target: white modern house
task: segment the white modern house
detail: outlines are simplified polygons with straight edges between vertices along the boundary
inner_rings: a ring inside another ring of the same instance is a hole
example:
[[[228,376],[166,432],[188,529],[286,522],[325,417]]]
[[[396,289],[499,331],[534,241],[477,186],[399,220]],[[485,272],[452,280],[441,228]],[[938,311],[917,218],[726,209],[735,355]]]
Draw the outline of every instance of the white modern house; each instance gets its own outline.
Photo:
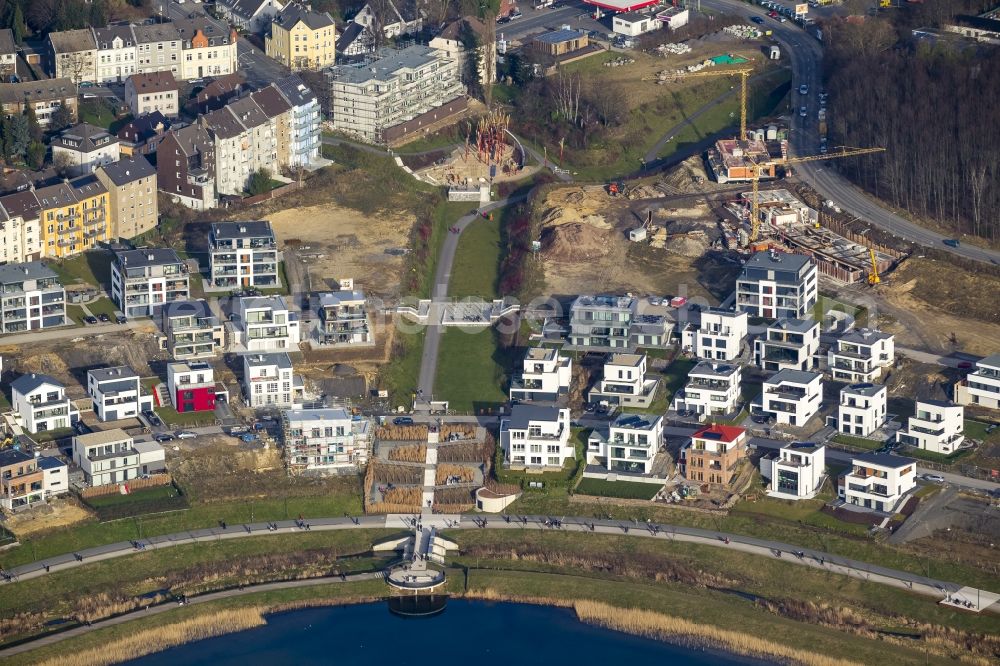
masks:
[[[1000,409],[1000,354],[993,354],[976,362],[976,370],[955,385],[954,392],[955,402],[960,405],[974,405],[992,409]]]
[[[64,385],[48,375],[31,373],[23,375],[10,383],[11,389],[13,410],[20,418],[21,425],[29,434],[71,427],[79,418],[79,412],[66,395]]]
[[[663,315],[639,313],[639,299],[631,296],[599,296],[581,295],[574,300],[570,308],[570,328],[567,339],[570,346],[584,349],[624,351],[638,347],[662,348],[668,345],[672,327]]]
[[[165,453],[163,447],[155,441],[145,442],[135,442],[131,436],[121,429],[115,429],[74,436],[72,442],[72,461],[83,470],[86,483],[93,486],[121,483],[149,474],[165,471]]]
[[[178,361],[167,365],[167,385],[170,398],[177,412],[182,413],[201,411],[214,411],[216,404],[216,384],[214,378],[214,368],[208,363],[201,361]]]
[[[361,346],[374,344],[374,336],[368,311],[364,291],[353,289],[353,280],[344,280],[346,286],[337,291],[319,294],[314,308],[318,315],[318,322],[312,332],[312,341],[319,345],[332,346]]]
[[[612,28],[614,33],[630,37],[636,37],[646,33],[663,28],[663,23],[651,14],[641,14],[637,12],[625,12],[613,15]]]
[[[916,487],[916,460],[890,454],[863,454],[852,457],[852,469],[843,473],[838,481],[838,494],[844,501],[853,505],[885,512],[892,512],[898,507],[905,495]]]
[[[621,407],[648,408],[653,402],[659,383],[658,378],[646,378],[647,360],[646,354],[636,354],[614,353],[607,356],[604,364],[602,378],[589,392],[588,401],[592,403],[598,403]]]
[[[775,418],[776,423],[797,426],[802,426],[819,411],[822,399],[822,375],[818,373],[793,370],[783,370],[763,381],[763,388],[758,405],[761,410],[768,413]]]
[[[747,313],[751,316],[769,319],[794,318],[804,318],[810,315],[818,297],[818,268],[809,256],[798,254],[761,251],[753,255],[744,266],[736,286],[736,309]]]
[[[699,358],[718,361],[733,361],[740,355],[743,341],[748,333],[748,314],[744,312],[737,312],[712,308],[701,310],[698,325],[693,322],[686,322],[680,330],[682,349]],[[689,308],[687,312],[693,315],[695,311]]]
[[[371,423],[368,419],[354,420],[349,412],[342,408],[284,410],[282,417],[282,441],[289,470],[291,473],[353,471],[366,464],[370,454],[373,435]]]
[[[80,123],[65,130],[50,143],[54,163],[61,161],[65,163],[69,174],[73,176],[79,176],[93,173],[97,167],[120,160],[120,145],[117,137],[102,128],[86,123]]]
[[[820,340],[820,323],[807,319],[781,319],[766,327],[765,332],[754,340],[754,362],[762,371],[775,372],[786,369],[807,371],[815,369]]]
[[[234,335],[233,343],[250,352],[283,350],[296,351],[300,342],[300,324],[298,313],[290,311],[284,299],[278,295],[270,297],[240,297],[236,299],[231,317]]]
[[[65,325],[65,290],[56,272],[41,262],[34,261],[25,263],[0,265],[0,333],[15,333]]]
[[[693,367],[688,375],[688,380],[684,387],[675,394],[671,408],[676,411],[692,411],[699,415],[710,416],[731,414],[737,410],[740,395],[741,367],[735,364],[722,364],[703,361]]]
[[[225,326],[213,312],[206,301],[200,299],[172,302],[164,306],[160,316],[162,334],[160,338],[161,348],[168,352],[175,360],[182,360],[213,357],[226,348]]]
[[[575,450],[570,440],[570,409],[548,406],[519,404],[512,407],[510,415],[502,418],[500,422],[500,442],[506,463],[514,468],[540,469],[547,468],[561,468],[567,460],[575,458]]]
[[[153,410],[153,398],[151,394],[143,394],[139,375],[129,367],[119,366],[89,370],[87,376],[87,392],[92,399],[94,412],[100,421],[113,421],[137,417],[140,412]]]
[[[883,368],[889,368],[894,362],[894,336],[874,329],[861,328],[849,331],[838,339],[828,352],[828,371],[834,380],[855,383],[879,381]]]
[[[807,442],[794,442],[783,445],[777,452],[763,456],[760,462],[761,476],[768,480],[768,495],[775,498],[796,500],[803,499],[812,499],[820,489],[825,475],[825,446]]]
[[[907,426],[896,433],[896,441],[900,444],[947,455],[956,452],[964,441],[964,407],[947,401],[927,400],[915,400],[915,414],[908,419]]]
[[[663,417],[620,413],[610,425],[606,449],[606,467],[609,472],[646,475],[651,473],[654,460],[663,440]]]
[[[7,448],[0,451],[0,507],[8,511],[15,511],[32,506],[69,491],[68,474],[68,465],[57,458],[45,456],[36,457],[21,449]]]
[[[267,221],[215,222],[210,229],[209,244],[210,278],[206,288],[214,289],[261,288],[273,288],[281,286],[278,274],[280,258],[271,224]]]
[[[304,388],[302,378],[294,374],[292,361],[286,352],[275,353],[251,353],[243,355],[243,384],[244,396],[248,405],[253,408],[302,409]]]
[[[187,300],[190,296],[189,274],[187,265],[171,248],[145,248],[118,252],[111,267],[111,296],[118,307],[127,318],[158,315],[165,304]]]
[[[868,437],[885,424],[887,411],[887,391],[884,385],[861,383],[846,386],[841,390],[837,421],[838,430],[845,434],[862,437]]]
[[[528,349],[523,360],[521,372],[512,378],[509,391],[510,401],[556,401],[559,396],[568,394],[572,377],[572,359],[561,355],[554,348],[533,347]]]

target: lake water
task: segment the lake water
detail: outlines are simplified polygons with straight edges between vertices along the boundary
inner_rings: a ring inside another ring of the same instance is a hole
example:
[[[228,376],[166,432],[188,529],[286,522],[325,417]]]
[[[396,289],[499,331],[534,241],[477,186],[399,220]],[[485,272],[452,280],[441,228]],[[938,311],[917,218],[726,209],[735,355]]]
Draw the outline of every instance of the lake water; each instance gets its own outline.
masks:
[[[580,623],[571,610],[533,605],[456,600],[448,602],[442,614],[423,618],[406,618],[390,613],[385,603],[303,609],[268,616],[266,626],[184,645],[129,662],[141,666],[209,665],[214,666],[263,664],[396,666],[440,663],[461,664],[544,664],[548,666],[602,664],[632,664],[651,663],[698,666],[761,663],[730,655],[687,649]]]

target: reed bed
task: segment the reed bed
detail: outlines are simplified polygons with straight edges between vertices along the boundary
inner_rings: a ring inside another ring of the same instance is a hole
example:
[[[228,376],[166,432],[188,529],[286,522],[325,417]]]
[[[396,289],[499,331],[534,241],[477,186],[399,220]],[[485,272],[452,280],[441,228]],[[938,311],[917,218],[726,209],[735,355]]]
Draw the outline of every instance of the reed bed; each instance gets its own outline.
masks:
[[[423,484],[423,468],[414,466],[395,464],[388,464],[376,462],[369,465],[369,470],[371,470],[372,480],[376,483],[409,484]]]
[[[475,472],[473,468],[466,466],[447,463],[442,463],[437,466],[435,483],[438,485],[445,485],[453,476],[460,483],[470,483],[474,481],[475,476]]]
[[[469,463],[484,463],[488,460],[492,453],[492,447],[484,442],[473,442],[445,443],[438,446],[438,462]]]
[[[407,445],[394,447],[388,451],[388,460],[393,461],[419,463],[424,463],[426,460],[426,453],[427,449],[426,445]]]
[[[396,441],[427,441],[428,429],[426,425],[396,425],[390,424],[381,426],[376,429],[376,436],[379,440]]]
[[[394,487],[383,492],[383,503],[401,505],[420,505],[422,496],[422,489],[417,487]]]

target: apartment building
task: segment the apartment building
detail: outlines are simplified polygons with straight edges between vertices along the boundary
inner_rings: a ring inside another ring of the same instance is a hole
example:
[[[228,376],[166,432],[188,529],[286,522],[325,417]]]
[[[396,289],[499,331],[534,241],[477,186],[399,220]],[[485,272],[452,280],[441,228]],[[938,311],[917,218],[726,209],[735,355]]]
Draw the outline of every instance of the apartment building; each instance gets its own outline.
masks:
[[[281,170],[289,166],[291,158],[291,126],[293,117],[291,104],[287,101],[275,85],[271,84],[250,94],[249,97],[265,115],[269,121],[267,129],[273,137],[273,157],[268,155],[268,159],[272,159],[276,170]]]
[[[385,4],[380,4],[377,10],[369,3],[365,4],[358,12],[352,20],[364,26],[374,33],[380,27],[386,39],[393,39],[409,35],[414,35],[420,32],[423,26],[421,13],[416,3],[409,0],[387,0]],[[510,0],[501,0],[502,5]],[[503,15],[501,10],[498,16]]]
[[[825,477],[825,446],[807,442],[794,442],[783,445],[778,452],[764,455],[760,461],[761,476],[768,480],[768,495],[780,499],[800,500],[813,498],[821,488]]]
[[[647,475],[651,473],[654,459],[663,441],[663,417],[621,413],[610,424],[606,452],[606,468],[610,472]]]
[[[956,452],[964,442],[964,407],[947,401],[917,399],[915,403],[915,414],[908,418],[906,427],[896,432],[896,441],[900,444],[946,455]]]
[[[226,349],[225,328],[222,322],[212,312],[207,302],[203,300],[187,300],[168,303],[162,308],[160,324],[162,332],[160,339],[161,348],[177,360],[186,360],[213,357]]]
[[[674,395],[671,408],[677,412],[688,411],[700,416],[719,416],[737,412],[740,395],[741,369],[737,364],[723,364],[701,361],[690,370],[685,386]]]
[[[269,221],[213,222],[209,238],[210,281],[206,287],[210,289],[265,288],[281,287],[278,275],[280,257],[271,225]]]
[[[184,79],[181,66],[181,35],[173,23],[169,22],[137,25],[132,26],[136,44],[136,73],[142,74],[159,71],[169,71],[176,77]]]
[[[158,111],[168,118],[176,118],[179,112],[178,84],[171,71],[158,71],[141,74],[133,74],[127,78],[125,88],[125,100],[134,116],[138,116]]]
[[[822,375],[814,372],[791,370],[782,370],[764,381],[762,394],[758,399],[757,405],[761,410],[770,414],[778,424],[785,424],[795,426],[802,426],[819,411],[822,399]]]
[[[215,146],[215,186],[218,194],[241,195],[245,192],[252,175],[262,169],[266,169],[272,173],[279,173],[281,165],[278,158],[278,140],[275,124],[251,97],[247,96],[230,102],[225,106],[204,116],[204,122],[211,132]]]
[[[860,383],[846,386],[841,390],[837,421],[839,431],[845,434],[862,437],[870,436],[885,424],[887,412],[887,391],[885,386],[868,383]]]
[[[41,228],[41,205],[34,191],[30,188],[0,196],[0,208],[4,213],[0,215],[3,244],[0,248],[0,263],[19,263],[35,261],[42,257],[43,243],[43,236]]]
[[[467,16],[450,23],[429,42],[429,46],[442,52],[447,58],[456,62],[461,73],[465,71],[468,58],[475,58],[478,81],[482,86],[496,81],[496,39],[489,39],[487,27],[482,21],[474,16]],[[464,38],[465,34],[474,34],[478,39],[478,46],[470,53],[465,45]]]
[[[885,454],[863,454],[852,457],[852,468],[843,473],[838,480],[838,493],[841,499],[853,505],[889,513],[894,511],[901,503],[906,494],[916,487],[916,461],[900,456]]]
[[[660,380],[646,376],[647,366],[647,358],[645,354],[614,353],[607,356],[604,363],[602,377],[589,393],[587,402],[605,404],[623,408],[648,408],[654,400]]]
[[[54,32],[50,32],[47,37],[51,63],[53,68],[53,78],[63,78],[70,79],[74,84],[78,85],[83,82],[96,83],[98,74],[97,63],[97,43],[93,30],[89,28]]]
[[[117,137],[102,128],[85,123],[81,123],[65,130],[50,142],[54,162],[65,161],[70,175],[77,176],[93,173],[98,166],[109,164],[120,159],[120,147]]]
[[[302,378],[294,374],[292,362],[287,353],[280,352],[270,353],[251,353],[243,355],[243,384],[244,396],[249,407],[254,408],[301,409],[304,390]]]
[[[297,351],[301,338],[300,321],[297,312],[290,311],[282,296],[271,297],[239,297],[235,299],[231,317],[234,336],[233,343],[250,352],[283,350],[288,351]]]
[[[12,30],[6,28],[0,30],[0,81],[6,82],[16,75],[17,46],[14,39]]]
[[[91,486],[99,486],[126,482],[147,475],[165,471],[165,452],[162,446],[155,441],[143,442],[135,442],[133,438],[120,428],[74,436],[72,442],[72,461],[82,469],[86,483]]]
[[[754,340],[754,363],[762,370],[769,372],[776,372],[786,369],[808,371],[815,369],[820,340],[820,330],[819,323],[808,319],[796,319],[781,319],[767,326],[765,332]]]
[[[29,105],[34,112],[39,125],[43,129],[50,127],[53,115],[59,107],[67,107],[73,119],[77,119],[78,91],[77,84],[68,77],[63,77],[37,81],[26,81],[15,83],[8,83],[0,86],[0,104],[4,113],[11,115],[21,115]]]
[[[97,48],[96,55],[97,83],[121,82],[136,73],[137,61],[137,55],[135,38],[131,25],[110,25],[103,28],[94,28],[94,34]]]
[[[818,281],[816,265],[809,256],[798,254],[761,251],[756,253],[747,261],[737,281],[736,294],[736,309],[752,316],[768,319],[794,318],[799,319],[810,317],[818,297]]]
[[[280,0],[217,0],[215,6],[221,18],[242,31],[258,34],[266,32],[277,13],[284,7],[285,3]]]
[[[204,14],[192,13],[186,18],[175,20],[173,24],[181,40],[181,69],[180,78],[187,80],[197,80],[209,76],[216,76],[234,73],[239,69],[237,58],[237,32],[224,23]]]
[[[215,145],[212,137],[204,123],[199,122],[177,129],[171,129],[165,133],[157,149],[157,178],[158,188],[175,202],[196,210],[207,210],[217,206],[215,182]]]
[[[318,70],[335,65],[336,25],[329,13],[312,10],[310,6],[292,2],[276,15],[265,40],[265,54],[293,70]]]
[[[144,248],[116,253],[111,272],[112,299],[127,318],[158,315],[163,306],[168,303],[187,300],[190,296],[189,274],[187,265],[171,248]]]
[[[91,369],[87,374],[87,393],[92,399],[94,413],[100,421],[113,421],[130,418],[137,418],[139,414],[153,409],[153,395],[143,392],[139,375],[127,366]]]
[[[40,224],[42,240],[42,253],[44,257],[65,258],[93,248],[109,238],[109,192],[94,175],[88,175],[79,178],[36,190],[35,194],[40,204]]]
[[[700,429],[693,434],[690,441],[682,447],[679,462],[680,470],[685,479],[691,482],[715,486],[728,487],[736,476],[741,462],[747,458],[746,444],[747,438],[745,429],[739,427],[714,424]]]
[[[354,346],[375,344],[371,321],[366,304],[366,297],[362,291],[351,288],[337,290],[339,291],[319,294],[314,309],[318,316],[318,321],[313,330],[313,339],[317,344],[331,346]]]
[[[321,120],[320,105],[315,95],[296,74],[277,80],[274,84],[291,107],[290,116],[289,156],[288,165],[292,168],[309,166],[318,159],[320,148],[320,124]]]
[[[570,413],[568,409],[551,406],[519,404],[512,406],[510,416],[500,418],[500,441],[506,464],[515,468],[540,469],[548,467],[553,468],[561,468],[567,460],[575,458],[575,450],[570,440]]]
[[[733,361],[741,355],[743,341],[748,334],[748,314],[744,312],[737,312],[712,308],[707,308],[699,312],[689,309],[688,315],[697,314],[698,322],[687,322],[681,329],[681,343],[684,350],[699,358],[718,361]]]
[[[50,376],[32,373],[20,376],[10,384],[11,389],[13,410],[17,415],[24,430],[30,433],[35,433],[70,428],[79,418],[79,413],[65,393],[65,386]]]
[[[205,361],[179,361],[168,364],[167,369],[167,385],[170,398],[177,412],[182,413],[209,411],[214,411],[216,404],[216,386],[213,367]]]
[[[58,495],[67,493],[69,489],[67,465],[56,458],[50,457],[36,457],[20,449],[8,448],[0,451],[0,507],[8,511],[15,511],[32,506]]]
[[[65,325],[65,290],[56,273],[42,262],[15,263],[0,266],[0,332],[7,334],[55,327]]]
[[[353,472],[366,464],[371,454],[373,431],[371,422],[364,418],[355,420],[347,410],[340,408],[302,409],[285,410],[282,414],[282,441],[289,472],[295,474],[306,472]]]
[[[155,111],[132,120],[120,128],[117,134],[120,145],[120,152],[123,157],[130,156],[149,155],[156,152],[158,146],[165,134],[172,126],[171,121],[158,111]]]
[[[511,401],[555,401],[560,397],[568,394],[572,379],[572,358],[560,355],[555,348],[531,347],[526,351],[520,373],[515,374],[511,380],[509,395]]]
[[[957,383],[954,388],[954,394],[955,402],[960,405],[973,405],[993,409],[1000,409],[1000,354],[994,354],[976,361],[976,370]]]
[[[663,348],[669,343],[669,328],[665,316],[638,314],[638,300],[629,296],[578,296],[570,307],[570,328],[568,339],[570,346],[581,348],[621,350],[639,347]]]
[[[97,178],[108,191],[111,220],[109,238],[131,239],[151,231],[157,226],[159,217],[157,175],[156,170],[144,156],[140,155],[132,158],[126,158],[97,168],[95,174]]]
[[[333,128],[373,143],[383,143],[385,130],[415,118],[464,95],[465,91],[457,63],[445,57],[442,52],[423,45],[415,45],[399,50],[384,48],[378,50],[373,61],[358,65],[340,65],[327,70],[330,89],[330,115]]]
[[[0,265],[11,263],[21,263],[25,260],[24,251],[24,240],[29,226],[20,215],[9,215],[3,205],[3,197],[0,197]],[[33,228],[37,234],[38,225],[36,219]]]
[[[861,328],[849,331],[839,338],[828,352],[828,371],[834,380],[853,383],[876,382],[881,376],[883,369],[891,367],[894,362],[894,336],[874,329]]]

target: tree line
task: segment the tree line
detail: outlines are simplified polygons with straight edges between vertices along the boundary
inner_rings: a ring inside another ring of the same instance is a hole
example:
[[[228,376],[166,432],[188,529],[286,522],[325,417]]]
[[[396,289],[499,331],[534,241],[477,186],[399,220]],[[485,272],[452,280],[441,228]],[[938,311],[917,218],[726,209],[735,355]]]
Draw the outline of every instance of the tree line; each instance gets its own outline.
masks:
[[[837,168],[859,185],[893,205],[934,220],[952,231],[994,239],[1000,238],[1000,222],[994,212],[1000,207],[1000,111],[993,102],[1000,98],[1000,49],[949,41],[929,42],[897,34],[887,22],[870,20],[860,24],[842,23],[827,27],[826,73],[830,112],[831,145],[886,147],[886,153],[837,163]]]

